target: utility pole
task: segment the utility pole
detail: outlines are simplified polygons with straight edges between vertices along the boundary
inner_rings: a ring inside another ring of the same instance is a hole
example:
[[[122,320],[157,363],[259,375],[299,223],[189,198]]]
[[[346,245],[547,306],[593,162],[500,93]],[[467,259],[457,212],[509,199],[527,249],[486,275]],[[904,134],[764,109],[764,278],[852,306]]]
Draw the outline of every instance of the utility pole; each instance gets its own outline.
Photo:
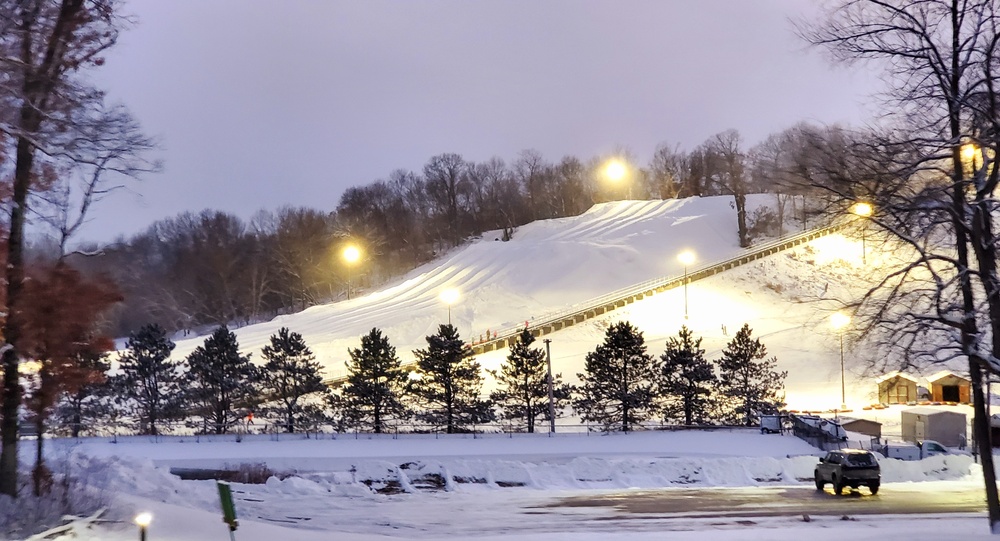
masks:
[[[554,400],[553,381],[550,346],[551,339],[543,339],[546,346],[547,368],[548,398],[549,406],[550,428],[550,434],[555,433],[555,421]]]

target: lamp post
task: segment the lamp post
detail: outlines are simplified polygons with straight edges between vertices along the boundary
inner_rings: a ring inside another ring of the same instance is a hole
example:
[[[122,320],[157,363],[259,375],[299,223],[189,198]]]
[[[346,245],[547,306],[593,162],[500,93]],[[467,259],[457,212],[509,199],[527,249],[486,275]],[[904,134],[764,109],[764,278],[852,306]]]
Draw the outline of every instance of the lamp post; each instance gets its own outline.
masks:
[[[550,434],[555,433],[554,396],[552,370],[550,344],[552,339],[543,339],[546,346],[547,372],[548,402],[550,423]]]
[[[688,266],[694,263],[695,259],[695,255],[693,251],[689,250],[685,250],[678,255],[678,259],[684,266],[684,277],[683,281],[684,287],[684,317],[686,321],[689,317],[688,310]]]
[[[152,514],[148,512],[143,512],[135,516],[134,521],[139,527],[140,535],[140,541],[146,541],[147,537],[147,529],[152,520]]]
[[[349,245],[344,248],[342,256],[348,266],[348,278],[347,299],[350,300],[351,296],[352,268],[361,258],[361,252],[359,248],[353,245]]]
[[[459,293],[457,289],[450,288],[443,290],[440,294],[440,299],[447,305],[448,309],[448,321],[449,327],[451,324],[451,307],[459,298]]]
[[[866,220],[864,224],[862,224],[862,251],[863,265],[866,265],[866,238],[867,220],[873,213],[873,208],[871,204],[866,202],[858,202],[851,207],[851,212],[861,218]]]
[[[836,312],[831,317],[831,326],[839,332],[840,346],[840,356],[841,378],[842,395],[841,410],[846,410],[846,396],[845,373],[844,346],[843,337],[844,331],[851,321],[851,317],[841,312]]]

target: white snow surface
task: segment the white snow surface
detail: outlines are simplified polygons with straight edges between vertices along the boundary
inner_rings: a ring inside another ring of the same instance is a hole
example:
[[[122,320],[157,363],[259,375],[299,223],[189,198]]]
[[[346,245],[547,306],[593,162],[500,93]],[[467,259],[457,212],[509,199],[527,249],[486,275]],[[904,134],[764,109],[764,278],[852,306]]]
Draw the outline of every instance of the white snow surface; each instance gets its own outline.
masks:
[[[706,487],[776,487],[809,485],[819,451],[793,436],[763,435],[753,430],[695,430],[602,435],[581,433],[499,435],[323,435],[317,437],[252,435],[213,437],[177,436],[51,441],[51,460],[68,460],[75,472],[108,495],[117,512],[153,511],[149,541],[222,539],[226,534],[213,481],[182,481],[168,472],[170,468],[222,468],[257,462],[293,476],[256,485],[233,484],[241,526],[235,536],[242,541],[346,539],[531,539],[588,541],[664,539],[655,522],[580,522],[573,517],[614,518],[613,508],[573,509],[554,515],[524,511],[546,508],[559,497],[611,492]],[[684,272],[676,256],[687,248],[698,253],[697,267],[740,254],[730,197],[662,201],[622,201],[597,205],[582,216],[534,223],[519,228],[510,242],[495,241],[492,234],[448,253],[382,290],[235,330],[244,351],[257,352],[282,325],[302,334],[330,376],[342,374],[347,349],[358,347],[360,336],[375,326],[383,330],[406,361],[447,318],[447,309],[437,296],[445,288],[459,288],[462,297],[451,309],[452,321],[469,341],[488,330],[516,326],[641,281]],[[840,405],[840,337],[826,319],[837,303],[877,274],[882,255],[877,244],[869,241],[867,265],[862,265],[860,239],[847,231],[689,285],[689,319],[684,319],[682,287],[665,292],[551,335],[554,370],[573,383],[587,353],[602,341],[606,325],[626,319],[643,331],[651,354],[660,355],[665,340],[685,325],[694,330],[713,360],[741,325],[747,322],[787,373],[786,394],[790,409],[826,410]],[[851,521],[821,516],[806,524],[798,517],[756,518],[751,525],[696,519],[673,524],[669,539],[875,540],[938,537],[987,540],[986,521],[979,515],[882,517]],[[881,460],[885,485],[943,490],[982,485],[981,469],[967,456],[941,456],[917,462]],[[856,412],[851,415],[898,422],[898,410],[861,411],[875,399],[875,375],[865,373],[869,353],[845,336],[846,402]],[[130,524],[87,526],[80,521],[72,539],[117,541],[136,537]],[[507,353],[502,351],[477,356],[484,368],[498,368]],[[174,357],[183,357],[203,341],[202,337],[179,341]],[[770,196],[753,196],[750,208],[772,203]],[[403,492],[389,496],[372,490],[395,485]],[[427,489],[427,480],[440,480],[440,490]]]

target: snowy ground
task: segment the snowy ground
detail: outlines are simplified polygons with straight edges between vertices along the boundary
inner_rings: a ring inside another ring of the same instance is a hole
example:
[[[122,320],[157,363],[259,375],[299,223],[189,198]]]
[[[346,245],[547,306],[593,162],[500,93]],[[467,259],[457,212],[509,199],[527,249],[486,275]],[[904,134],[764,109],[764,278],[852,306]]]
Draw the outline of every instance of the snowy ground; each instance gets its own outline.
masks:
[[[841,516],[814,515],[808,524],[798,515],[744,519],[738,517],[698,518],[634,515],[613,507],[558,507],[565,498],[600,495],[621,496],[640,492],[722,487],[776,491],[789,486],[809,487],[818,451],[792,436],[763,435],[751,430],[710,432],[655,432],[603,435],[448,436],[352,437],[274,440],[259,435],[239,442],[184,438],[96,440],[58,442],[52,454],[71,458],[75,471],[107,495],[125,515],[144,510],[153,512],[150,540],[209,540],[225,536],[214,481],[182,481],[168,472],[170,467],[222,468],[244,462],[259,462],[296,475],[258,485],[233,484],[240,524],[237,536],[240,540],[385,539],[456,539],[460,538],[549,539],[653,539],[667,531],[686,540],[686,530],[712,530],[711,539],[800,539],[803,534],[822,540],[850,536],[861,539],[902,539],[901,534],[933,531],[983,534],[985,519],[976,514],[921,517],[854,516],[843,522]],[[981,486],[981,472],[968,456],[938,457],[919,462],[883,461],[884,490],[970,491]],[[134,538],[134,530],[125,525],[103,526],[81,538],[114,540]],[[401,493],[382,494],[372,491],[398,481]],[[443,485],[434,486],[433,479],[444,479]]]
[[[355,539],[480,539],[611,540],[674,539],[874,540],[940,537],[986,540],[986,519],[979,515],[855,517],[844,522],[837,516],[757,518],[749,521],[628,517],[615,508],[572,508],[553,512],[551,505],[568,496],[693,487],[751,487],[755,490],[808,486],[818,451],[793,437],[727,432],[662,432],[604,436],[577,434],[470,437],[340,437],[305,440],[253,435],[240,442],[187,437],[52,442],[52,457],[69,459],[76,473],[103,491],[118,518],[147,508],[154,513],[149,540],[221,539],[226,535],[212,481],[182,481],[169,474],[169,467],[218,467],[252,462],[297,475],[261,485],[236,485],[241,541]],[[405,361],[448,316],[437,294],[449,286],[462,290],[461,300],[451,309],[452,320],[467,339],[567,308],[634,283],[683,272],[676,255],[686,248],[697,252],[700,266],[740,253],[730,197],[667,201],[617,202],[598,205],[582,216],[525,225],[506,244],[487,236],[417,270],[388,288],[235,331],[245,351],[256,352],[281,325],[303,334],[330,376],[342,374],[346,354],[372,326],[382,328]],[[586,354],[602,341],[607,324],[626,319],[642,330],[653,355],[685,324],[695,331],[713,360],[742,324],[749,323],[787,373],[787,402],[793,410],[828,410],[840,405],[840,337],[828,324],[829,313],[879,269],[883,254],[869,236],[868,265],[862,265],[860,240],[849,231],[689,285],[690,319],[683,318],[683,288],[662,293],[551,335],[554,369],[573,383]],[[883,462],[886,489],[927,491],[972,490],[981,484],[981,473],[968,457],[936,457],[919,463]],[[873,356],[846,331],[847,403],[859,417],[879,417],[891,427],[899,411],[861,411],[874,401],[875,381],[865,368]],[[75,539],[125,540],[137,536],[132,525],[103,524]],[[507,353],[503,351],[477,356],[484,368],[497,368]],[[204,339],[180,340],[174,356],[183,357]],[[387,496],[369,488],[400,487],[402,493]],[[751,198],[751,207],[769,203],[769,196]],[[426,488],[441,479],[443,491]]]

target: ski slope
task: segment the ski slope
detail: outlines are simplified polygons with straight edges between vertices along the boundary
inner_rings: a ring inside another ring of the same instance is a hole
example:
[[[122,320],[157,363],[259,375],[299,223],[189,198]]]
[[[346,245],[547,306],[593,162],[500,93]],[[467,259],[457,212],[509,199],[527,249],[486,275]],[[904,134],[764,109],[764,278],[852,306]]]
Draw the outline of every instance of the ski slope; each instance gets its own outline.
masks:
[[[437,326],[448,321],[448,307],[438,298],[442,290],[452,288],[460,292],[460,299],[451,307],[451,319],[466,340],[476,339],[487,330],[513,326],[543,314],[558,311],[614,290],[657,277],[682,274],[683,267],[676,257],[683,249],[694,249],[700,263],[725,259],[742,251],[738,244],[735,212],[730,207],[731,197],[715,197],[660,201],[621,201],[599,204],[577,217],[534,222],[518,229],[510,242],[497,241],[495,231],[407,274],[401,281],[346,301],[313,307],[304,311],[234,330],[244,351],[258,351],[280,327],[285,326],[303,335],[330,377],[341,374],[348,348],[358,347],[359,337],[375,327],[382,329],[405,360],[412,358],[411,350],[426,346],[424,337],[436,332]],[[184,357],[204,341],[204,336],[178,341],[174,355]],[[751,205],[764,204],[769,196],[751,197]]]
[[[257,356],[270,337],[283,325],[303,335],[329,378],[344,375],[348,349],[359,347],[361,336],[376,327],[384,331],[405,363],[414,360],[413,350],[426,347],[425,338],[448,320],[449,309],[438,296],[444,289],[458,289],[461,298],[450,309],[451,320],[465,340],[472,342],[492,330],[518,325],[642,281],[684,273],[676,255],[690,249],[698,255],[695,267],[741,254],[731,196],[659,201],[620,201],[598,204],[581,216],[533,222],[518,229],[510,242],[498,241],[499,233],[489,233],[415,270],[394,283],[345,301],[320,306],[234,330],[243,351]],[[860,238],[850,229],[687,286],[689,319],[684,319],[684,287],[667,291],[545,337],[552,340],[553,369],[573,384],[582,370],[585,355],[603,340],[604,329],[611,323],[626,319],[643,331],[651,354],[660,355],[665,340],[686,325],[702,338],[710,359],[715,358],[743,323],[750,325],[787,372],[787,401],[791,409],[828,410],[841,404],[839,336],[828,324],[828,315],[879,272],[880,252],[869,242],[867,266],[862,264]],[[874,402],[875,381],[863,371],[871,354],[854,344],[849,330],[845,332],[847,403],[854,408]],[[184,357],[205,340],[204,336],[178,340],[173,358]],[[484,368],[495,369],[505,360],[506,349],[476,356]],[[751,195],[748,210],[775,203],[772,195]]]

